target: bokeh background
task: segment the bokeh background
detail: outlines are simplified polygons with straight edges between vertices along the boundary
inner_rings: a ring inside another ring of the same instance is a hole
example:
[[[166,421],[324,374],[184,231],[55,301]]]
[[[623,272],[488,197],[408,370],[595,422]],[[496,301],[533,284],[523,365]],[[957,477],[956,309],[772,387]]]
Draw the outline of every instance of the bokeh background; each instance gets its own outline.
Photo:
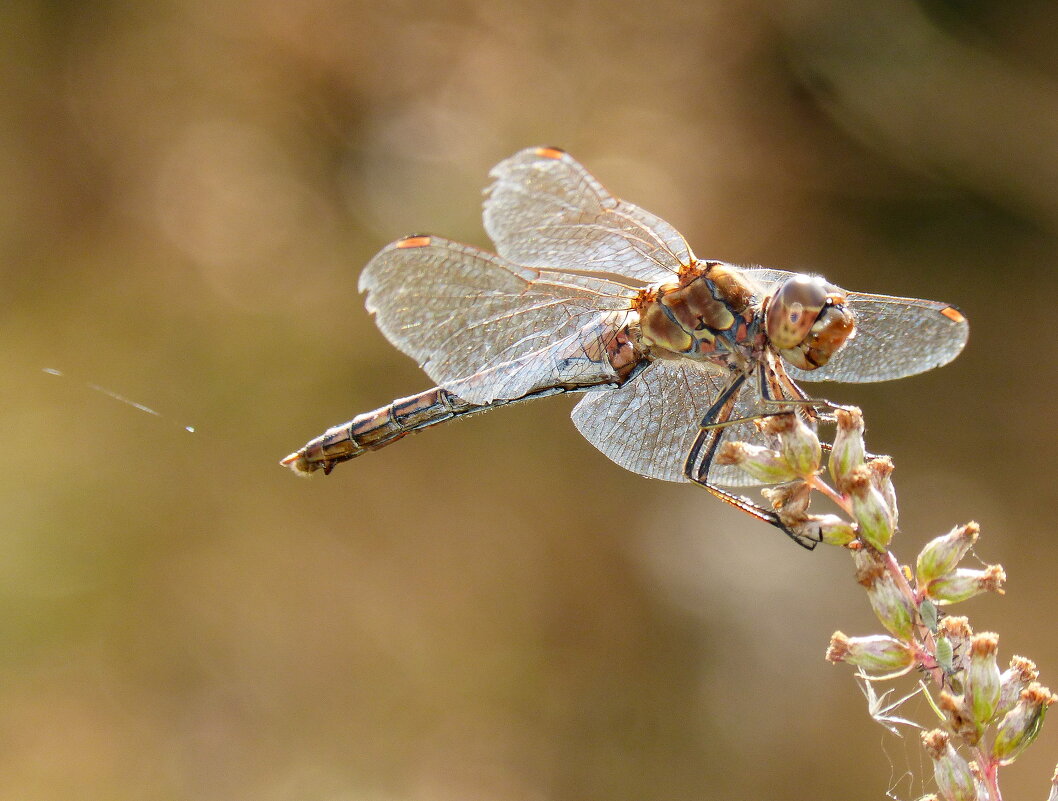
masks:
[[[423,229],[484,246],[479,197],[490,165],[529,144],[568,148],[615,192],[673,221],[701,256],[816,271],[849,288],[943,299],[962,306],[973,323],[969,349],[949,368],[887,385],[818,388],[866,409],[871,450],[893,454],[904,529],[896,545],[903,558],[958,521],[982,521],[981,558],[1007,566],[1010,592],[963,606],[978,629],[1000,631],[1002,653],[1035,657],[1048,684],[1058,684],[1055,499],[1058,213],[1058,5],[996,0],[604,3],[593,0],[399,2],[246,0],[69,3],[10,0],[0,5],[0,335],[4,464],[0,498],[0,798],[510,801],[917,796],[929,788],[915,735],[898,741],[868,719],[850,671],[822,661],[829,633],[877,630],[843,552],[806,553],[698,491],[625,474],[574,433],[567,399],[553,399],[435,430],[306,482],[275,462],[328,426],[429,385],[424,375],[379,335],[355,291],[360,266],[388,240]],[[1058,750],[1057,724],[1004,777],[1010,798],[1043,798]]]

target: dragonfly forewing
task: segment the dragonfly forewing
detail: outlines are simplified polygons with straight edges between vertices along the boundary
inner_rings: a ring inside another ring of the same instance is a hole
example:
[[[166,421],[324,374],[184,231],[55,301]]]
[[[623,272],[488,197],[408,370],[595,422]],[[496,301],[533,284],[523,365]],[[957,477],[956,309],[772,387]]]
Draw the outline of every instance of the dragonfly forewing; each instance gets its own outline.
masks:
[[[438,237],[418,236],[397,241],[380,252],[366,267],[360,281],[361,290],[368,293],[367,306],[386,338],[417,361],[437,384],[463,380],[493,367],[514,366],[523,374],[517,390],[510,387],[510,370],[499,369],[492,374],[496,379],[495,392],[479,379],[469,400],[482,404],[499,397],[513,398],[531,390],[534,381],[541,382],[550,368],[546,361],[552,350],[569,350],[568,340],[584,331],[593,332],[602,324],[612,324],[613,312],[628,312],[636,290],[611,281],[584,276],[569,276],[519,266],[475,248]],[[541,361],[535,368],[530,361]]]

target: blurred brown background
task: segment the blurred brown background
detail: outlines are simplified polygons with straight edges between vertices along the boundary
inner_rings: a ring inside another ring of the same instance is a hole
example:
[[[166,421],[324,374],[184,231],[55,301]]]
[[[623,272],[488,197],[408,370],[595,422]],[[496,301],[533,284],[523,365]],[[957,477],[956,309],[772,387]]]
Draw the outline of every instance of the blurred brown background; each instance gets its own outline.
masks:
[[[649,481],[621,471],[576,435],[561,398],[441,428],[307,482],[275,462],[326,427],[429,384],[375,329],[355,289],[360,266],[388,240],[422,229],[485,246],[479,198],[491,165],[527,144],[568,148],[615,192],[673,221],[703,257],[816,270],[848,288],[945,299],[965,309],[974,329],[968,349],[951,367],[888,385],[817,388],[866,409],[871,449],[895,456],[904,530],[895,549],[907,560],[927,538],[972,517],[984,525],[980,556],[1008,567],[1010,594],[962,606],[977,628],[1000,631],[1002,653],[1035,657],[1052,687],[1058,683],[1054,526],[1058,173],[1058,5],[994,0],[843,2],[401,2],[248,0],[80,3],[11,1],[0,4],[0,320],[5,458],[0,553],[0,797],[14,799],[307,799],[385,801],[879,798],[924,793],[917,738],[894,739],[867,718],[850,672],[821,660],[830,632],[877,630],[843,552],[806,553],[693,488]],[[1004,778],[1009,798],[1042,798],[1058,750],[1057,723]],[[92,389],[92,384],[154,408],[154,417]]]

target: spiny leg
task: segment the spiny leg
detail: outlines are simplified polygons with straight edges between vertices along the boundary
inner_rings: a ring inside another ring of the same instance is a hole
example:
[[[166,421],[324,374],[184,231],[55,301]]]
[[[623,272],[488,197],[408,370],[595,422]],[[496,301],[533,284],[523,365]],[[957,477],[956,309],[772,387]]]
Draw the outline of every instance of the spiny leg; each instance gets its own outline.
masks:
[[[714,496],[762,521],[778,528],[800,546],[812,550],[818,544],[817,540],[797,534],[784,525],[777,514],[743,497],[731,493],[708,481],[707,477],[725,428],[745,419],[731,420],[730,416],[746,378],[743,373],[732,380],[705,414],[698,432],[684,463],[684,475],[691,482],[707,490]]]

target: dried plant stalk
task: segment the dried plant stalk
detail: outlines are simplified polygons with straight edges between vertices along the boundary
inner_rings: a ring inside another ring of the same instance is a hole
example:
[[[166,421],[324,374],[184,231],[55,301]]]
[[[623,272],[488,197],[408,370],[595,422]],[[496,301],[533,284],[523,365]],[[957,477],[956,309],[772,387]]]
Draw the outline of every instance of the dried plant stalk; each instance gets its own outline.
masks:
[[[825,480],[817,433],[792,411],[761,423],[780,443],[776,449],[748,448],[739,443],[728,443],[717,457],[724,463],[739,465],[751,475],[794,474],[797,478],[763,492],[785,525],[796,534],[848,549],[854,561],[855,576],[885,632],[851,637],[839,631],[833,635],[825,658],[857,667],[872,717],[896,734],[900,725],[922,729],[922,742],[933,763],[937,794],[944,801],[1001,801],[1000,768],[1012,763],[1038,736],[1046,710],[1057,697],[1037,682],[1038,672],[1031,660],[1013,655],[1006,670],[999,670],[997,633],[974,633],[967,618],[944,615],[940,610],[983,593],[1003,594],[1006,575],[1000,564],[971,569],[958,566],[980,537],[979,525],[969,522],[929,541],[917,556],[914,570],[901,564],[890,548],[899,525],[896,495],[891,479],[893,464],[888,457],[870,456],[865,448],[863,414],[856,408],[842,408],[835,413],[836,430],[827,465],[830,483]],[[920,684],[936,717],[928,726],[893,714],[906,697],[887,705],[891,689],[879,697],[872,684],[908,674],[917,669],[929,677]],[[835,503],[841,514],[813,514],[808,511],[814,493],[820,493]],[[1049,788],[1051,801],[1058,801],[1058,770]]]

